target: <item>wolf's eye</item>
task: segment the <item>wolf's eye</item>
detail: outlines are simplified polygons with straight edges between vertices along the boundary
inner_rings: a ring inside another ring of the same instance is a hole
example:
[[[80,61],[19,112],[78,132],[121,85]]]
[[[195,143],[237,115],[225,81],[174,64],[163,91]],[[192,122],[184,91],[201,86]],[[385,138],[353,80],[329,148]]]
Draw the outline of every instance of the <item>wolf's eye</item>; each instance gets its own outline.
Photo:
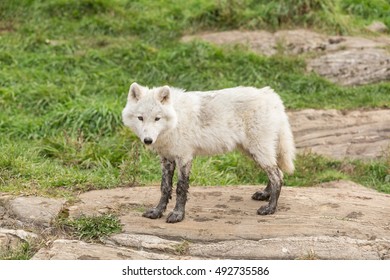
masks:
[[[155,120],[155,121],[159,121],[160,119],[160,117],[156,117]]]
[[[143,121],[143,117],[142,116],[138,116],[138,120]]]

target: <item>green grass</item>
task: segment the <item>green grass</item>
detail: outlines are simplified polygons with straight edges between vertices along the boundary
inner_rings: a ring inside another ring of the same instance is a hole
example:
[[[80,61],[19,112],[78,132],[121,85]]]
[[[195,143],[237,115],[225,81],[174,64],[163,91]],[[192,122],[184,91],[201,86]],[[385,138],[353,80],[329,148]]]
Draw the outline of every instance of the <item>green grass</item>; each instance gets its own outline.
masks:
[[[39,243],[33,241],[29,242],[28,241],[24,241],[19,244],[13,248],[0,248],[0,260],[27,260],[31,259],[41,246],[41,244],[37,244]]]
[[[160,170],[158,157],[144,148],[136,137],[122,126],[120,113],[125,104],[129,84],[134,81],[151,86],[166,84],[191,90],[206,90],[240,85],[261,86],[269,85],[276,89],[289,109],[315,108],[357,109],[389,108],[390,82],[356,87],[342,87],[331,83],[314,74],[305,72],[305,61],[298,57],[278,55],[271,57],[257,55],[240,46],[224,49],[202,42],[182,43],[179,38],[185,34],[212,30],[251,29],[308,28],[332,34],[350,34],[366,32],[363,27],[373,20],[382,20],[388,25],[388,2],[383,0],[369,1],[326,0],[272,1],[226,0],[216,1],[196,0],[186,1],[68,0],[23,0],[19,1],[3,0],[0,4],[0,191],[21,194],[38,194],[70,197],[81,191],[139,184],[159,184]],[[296,175],[286,177],[287,184],[305,186],[336,179],[350,179],[381,191],[390,192],[389,180],[384,180],[389,173],[387,157],[370,162],[356,161],[336,161],[309,154],[298,157]],[[237,153],[222,156],[195,159],[192,172],[192,185],[264,184],[267,180],[251,161]]]
[[[84,216],[74,219],[66,219],[62,221],[59,221],[59,225],[67,231],[71,235],[81,240],[89,241],[98,240],[114,233],[118,233],[121,231],[122,227],[118,218],[111,214],[107,214],[99,216],[89,216],[91,217]]]
[[[357,17],[354,21],[355,25],[370,24],[374,20],[379,20],[386,24],[389,29],[390,27],[390,2],[386,0],[341,0],[341,9],[345,12],[349,14],[353,15]]]

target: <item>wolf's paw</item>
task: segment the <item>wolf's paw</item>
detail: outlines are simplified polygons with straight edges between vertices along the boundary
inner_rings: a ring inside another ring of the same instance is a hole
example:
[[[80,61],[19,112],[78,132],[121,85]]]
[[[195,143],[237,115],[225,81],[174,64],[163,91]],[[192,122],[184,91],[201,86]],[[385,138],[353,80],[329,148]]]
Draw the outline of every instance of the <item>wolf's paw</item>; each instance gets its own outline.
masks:
[[[142,216],[145,217],[152,219],[154,219],[161,218],[163,213],[164,212],[156,208],[152,208],[150,209],[145,212],[144,212]]]
[[[266,206],[261,206],[257,211],[258,214],[261,215],[269,215],[275,213],[276,209],[276,207],[271,207],[268,205],[264,205]]]
[[[169,223],[175,223],[179,222],[183,220],[185,215],[184,216],[184,212],[176,211],[174,211],[170,213],[167,218],[166,222]]]
[[[252,195],[252,199],[255,200],[261,201],[265,201],[269,200],[270,196],[271,195],[262,191],[258,191]]]

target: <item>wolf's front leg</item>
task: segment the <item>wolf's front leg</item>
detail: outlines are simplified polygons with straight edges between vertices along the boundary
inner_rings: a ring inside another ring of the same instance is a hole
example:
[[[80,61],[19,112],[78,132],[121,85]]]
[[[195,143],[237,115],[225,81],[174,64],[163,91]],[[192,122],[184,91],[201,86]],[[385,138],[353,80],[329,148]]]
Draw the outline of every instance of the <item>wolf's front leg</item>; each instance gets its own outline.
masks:
[[[176,192],[177,195],[176,200],[176,204],[174,210],[168,215],[167,220],[168,223],[174,223],[179,222],[183,220],[185,215],[185,207],[187,199],[187,194],[189,187],[189,177],[191,169],[192,164],[192,160],[184,161],[178,159],[177,164],[179,168],[178,173],[178,180]]]
[[[161,188],[161,197],[159,202],[157,206],[146,211],[142,216],[153,219],[160,218],[166,209],[168,203],[171,198],[172,190],[172,180],[174,173],[175,169],[175,165],[176,165],[174,161],[170,161],[165,158],[161,158],[162,175]]]

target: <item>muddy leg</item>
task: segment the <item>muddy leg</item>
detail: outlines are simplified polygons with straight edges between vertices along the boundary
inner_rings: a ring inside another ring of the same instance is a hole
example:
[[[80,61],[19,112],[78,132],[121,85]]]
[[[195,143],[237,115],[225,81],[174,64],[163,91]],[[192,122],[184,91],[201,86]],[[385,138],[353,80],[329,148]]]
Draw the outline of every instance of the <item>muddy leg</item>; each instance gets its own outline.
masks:
[[[282,173],[277,166],[273,166],[275,167],[268,167],[264,168],[268,176],[269,180],[269,182],[266,189],[269,187],[270,192],[268,205],[263,206],[258,209],[257,213],[260,215],[264,215],[273,214],[276,210],[278,199],[281,191],[282,183]]]
[[[263,201],[268,201],[270,197],[271,193],[271,189],[272,189],[270,180],[268,182],[266,188],[262,191],[258,191],[252,195],[252,199],[254,200]]]
[[[176,165],[174,161],[170,161],[162,157],[161,162],[162,171],[161,192],[161,197],[159,202],[157,206],[146,211],[142,216],[153,219],[160,218],[166,209],[168,203],[171,198],[172,190],[172,180],[174,173],[175,169],[175,165]]]
[[[174,223],[179,222],[183,220],[185,215],[185,207],[187,200],[187,194],[189,187],[189,178],[192,162],[191,160],[186,162],[178,161],[177,164],[179,168],[178,173],[178,180],[176,192],[177,196],[176,200],[176,204],[174,210],[168,215],[167,220],[168,223]]]

